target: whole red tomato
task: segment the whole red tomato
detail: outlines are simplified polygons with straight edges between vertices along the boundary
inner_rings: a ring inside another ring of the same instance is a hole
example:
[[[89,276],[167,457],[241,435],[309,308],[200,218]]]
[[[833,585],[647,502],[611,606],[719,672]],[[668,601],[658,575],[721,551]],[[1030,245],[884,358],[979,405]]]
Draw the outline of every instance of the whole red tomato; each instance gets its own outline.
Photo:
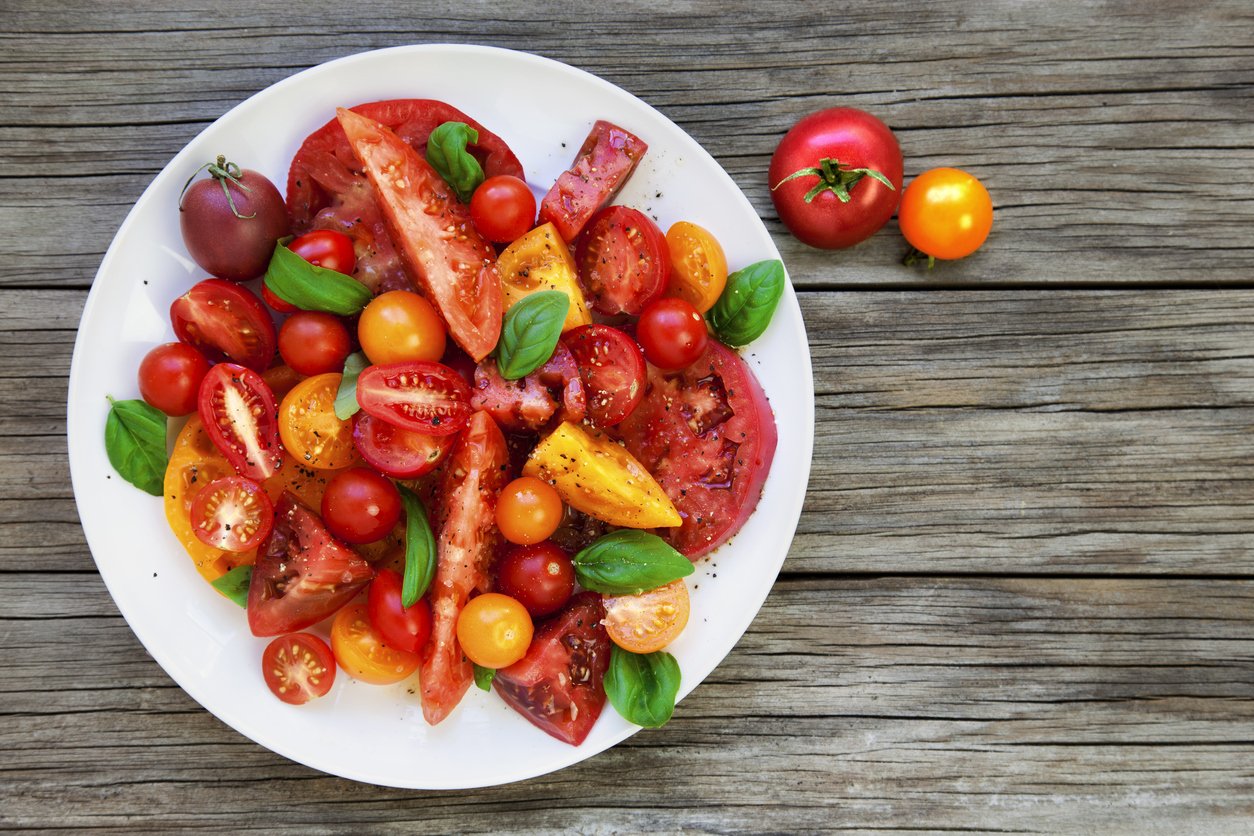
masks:
[[[773,155],[769,170],[772,198],[781,220],[793,235],[806,244],[823,249],[840,249],[860,243],[882,227],[892,217],[900,199],[904,166],[899,145],[892,131],[874,115],[852,108],[832,108],[804,117],[786,134]]]

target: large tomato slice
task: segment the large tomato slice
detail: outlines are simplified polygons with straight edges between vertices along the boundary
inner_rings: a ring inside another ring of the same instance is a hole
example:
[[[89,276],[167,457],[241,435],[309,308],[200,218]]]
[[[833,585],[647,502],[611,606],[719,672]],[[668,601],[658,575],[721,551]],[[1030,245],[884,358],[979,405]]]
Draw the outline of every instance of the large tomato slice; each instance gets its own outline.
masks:
[[[172,303],[170,313],[173,328],[178,339],[199,349],[212,361],[230,360],[258,372],[266,371],[274,358],[277,342],[276,332],[269,313],[259,298],[252,292],[236,283],[219,279],[208,279],[198,283]]]
[[[357,262],[353,276],[376,292],[395,289],[412,289],[370,185],[337,119],[333,119],[305,139],[292,161],[287,182],[287,205],[297,235],[313,229],[333,229],[353,238]],[[385,126],[425,157],[427,138],[434,128],[447,121],[461,121],[476,129],[480,139],[468,149],[482,164],[487,177],[506,173],[523,179],[523,167],[503,140],[459,110],[443,102],[425,99],[398,99],[359,105],[351,109]]]
[[[558,420],[578,423],[584,419],[587,409],[584,384],[570,350],[559,340],[550,359],[536,371],[518,380],[507,380],[501,376],[496,361],[491,358],[486,359],[474,370],[473,408],[488,411],[504,429],[514,432],[539,432],[558,414]]]
[[[664,235],[654,222],[637,210],[616,204],[598,212],[591,220],[578,240],[576,249],[579,274],[591,305],[597,312],[610,316],[622,313],[637,315],[651,302],[663,295],[669,281],[671,269],[669,251]]]
[[[277,409],[272,392],[261,376],[254,371],[233,363],[221,363],[211,368],[201,384],[198,400],[198,413],[210,438],[240,475],[259,481],[267,480],[278,471],[282,463],[283,449],[280,443],[277,421]]]
[[[711,339],[705,355],[686,369],[667,373],[651,366],[645,397],[629,417],[611,430],[662,486],[684,519],[680,527],[657,532],[677,549],[693,560],[729,540],[741,527],[756,506],[775,451],[777,436],[772,410],[754,374],[737,354]]]
[[[629,132],[608,122],[601,120],[596,122],[578,152],[570,169],[561,174],[542,202],[538,223],[552,222],[566,241],[573,241],[594,213],[612,200],[621,189],[647,150],[647,144]]]
[[[508,450],[502,433],[488,413],[475,412],[448,461],[440,497],[437,570],[428,594],[433,615],[432,636],[423,650],[420,671],[421,697],[424,716],[431,725],[439,723],[455,708],[473,680],[473,666],[464,655],[456,638],[456,622],[473,589],[486,590],[489,580],[489,569],[496,541],[495,508],[497,494],[507,481]]]
[[[493,681],[499,695],[530,722],[555,738],[576,746],[583,742],[602,711],[606,700],[603,681],[610,657],[610,639],[602,623],[605,613],[599,594],[585,592],[571,599],[564,609],[538,629],[525,656],[518,662],[497,672]]]
[[[369,564],[352,550],[332,537],[316,514],[286,492],[280,499],[275,510],[274,526],[269,537],[261,546],[251,579],[247,607],[249,625],[255,636],[272,636],[302,630],[333,614],[356,595],[373,577],[374,571]]]
[[[500,333],[503,301],[494,247],[475,230],[468,207],[459,202],[448,186],[420,154],[386,127],[371,119],[341,108],[337,116],[376,194],[382,214],[408,272],[441,314],[455,342],[478,362],[494,348]]]
[[[357,399],[362,411],[374,417],[391,423],[405,430],[439,436],[452,435],[465,427],[471,415],[471,391],[459,373],[442,364],[428,361],[412,361],[369,366],[359,376],[357,384]]]

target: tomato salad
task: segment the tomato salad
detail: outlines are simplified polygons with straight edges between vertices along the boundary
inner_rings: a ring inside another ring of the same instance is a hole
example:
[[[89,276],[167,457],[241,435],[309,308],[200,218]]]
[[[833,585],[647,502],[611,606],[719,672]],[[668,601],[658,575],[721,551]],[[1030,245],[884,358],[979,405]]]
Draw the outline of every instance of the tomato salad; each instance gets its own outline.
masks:
[[[688,622],[691,563],[730,540],[756,507],[777,444],[774,418],[761,387],[736,350],[763,332],[786,282],[778,260],[746,265],[732,274],[716,237],[692,221],[678,221],[665,234],[641,210],[611,203],[648,149],[645,141],[618,125],[597,121],[571,164],[537,205],[519,161],[501,138],[448,103],[409,98],[343,108],[302,143],[290,166],[284,198],[260,175],[220,158],[186,189],[179,213],[188,253],[211,274],[173,301],[170,318],[177,341],[154,348],[138,369],[141,400],[114,402],[105,430],[110,459],[127,480],[163,498],[170,527],[206,580],[243,606],[253,634],[273,638],[261,658],[263,680],[280,700],[296,705],[329,692],[338,669],[360,681],[390,685],[416,673],[424,717],[435,725],[454,710],[472,684],[493,691],[538,728],[574,746],[587,736],[607,700],[631,722],[657,727],[670,717],[679,687],[680,669],[666,649]],[[166,456],[165,418],[189,416]],[[328,621],[330,642],[305,630]]]

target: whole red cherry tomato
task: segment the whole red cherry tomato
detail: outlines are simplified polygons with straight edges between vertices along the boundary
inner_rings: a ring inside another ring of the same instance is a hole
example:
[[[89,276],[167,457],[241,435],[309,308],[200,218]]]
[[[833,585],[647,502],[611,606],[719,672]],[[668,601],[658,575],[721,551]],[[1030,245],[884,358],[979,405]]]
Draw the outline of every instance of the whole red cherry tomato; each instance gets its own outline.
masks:
[[[351,343],[348,331],[338,317],[328,313],[312,311],[298,311],[285,320],[278,333],[278,350],[285,363],[300,374],[312,376],[329,372],[340,372],[351,349]]]
[[[146,402],[172,417],[180,417],[196,411],[200,385],[211,366],[203,354],[193,346],[179,342],[162,344],[151,350],[141,362],[138,372],[138,382],[141,395]]]
[[[402,508],[399,492],[389,479],[368,468],[358,467],[337,473],[328,483],[321,502],[322,520],[331,533],[348,543],[361,544],[374,542],[386,536],[400,519]]]
[[[519,601],[533,617],[540,618],[551,614],[562,608],[572,596],[576,579],[573,563],[565,551],[551,541],[546,540],[535,544],[515,546],[504,554],[497,565],[497,579],[500,590]]]
[[[412,606],[407,608],[402,605],[402,577],[396,571],[385,568],[379,570],[368,591],[367,614],[370,622],[390,646],[411,653],[420,652],[430,636],[432,624],[431,608],[425,597],[420,599]]]
[[[651,303],[642,311],[637,326],[637,338],[648,361],[659,368],[666,370],[685,369],[703,355],[710,339],[705,321],[695,307],[688,301],[678,298],[664,298]]]
[[[803,117],[783,138],[772,157],[769,172],[772,199],[784,225],[802,242],[821,249],[837,249],[851,246],[868,238],[890,219],[900,200],[903,174],[902,152],[893,133],[882,121],[866,112],[851,108],[832,108]]]
[[[355,268],[356,260],[352,238],[338,231],[321,229],[309,232],[296,238],[287,245],[289,250],[311,264],[346,274],[351,274]]]
[[[508,175],[498,175],[484,180],[472,195],[470,206],[472,220],[477,230],[488,240],[498,243],[511,243],[533,227],[536,217],[536,200],[530,189],[522,179]]]

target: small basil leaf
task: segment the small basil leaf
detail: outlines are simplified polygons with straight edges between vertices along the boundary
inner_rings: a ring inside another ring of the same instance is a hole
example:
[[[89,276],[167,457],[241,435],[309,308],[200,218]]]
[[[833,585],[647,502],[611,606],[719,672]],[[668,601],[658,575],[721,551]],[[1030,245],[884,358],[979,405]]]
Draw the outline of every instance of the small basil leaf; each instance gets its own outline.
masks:
[[[402,607],[412,607],[426,592],[435,574],[437,554],[434,536],[421,501],[412,491],[401,485],[397,485],[406,516],[405,551],[405,563],[402,581]]]
[[[111,407],[105,424],[105,440],[107,456],[114,469],[129,483],[154,496],[163,496],[164,475],[167,465],[167,418],[164,413],[141,400],[116,401],[109,397]]]
[[[253,568],[250,564],[233,568],[215,580],[211,581],[212,586],[225,596],[240,606],[246,608]]]
[[[320,311],[343,316],[358,314],[372,298],[370,290],[350,276],[309,263],[285,246],[286,239],[277,243],[264,277],[264,285],[279,298],[303,310]]]
[[[343,421],[352,417],[360,408],[356,395],[356,386],[359,375],[370,364],[363,352],[355,352],[346,358],[342,376],[334,404],[334,412],[337,418]]]
[[[467,146],[478,142],[478,132],[463,122],[445,122],[434,129],[428,138],[426,152],[427,160],[441,177],[452,187],[460,201],[468,204],[473,193],[486,177],[478,160],[467,151]]]
[[[664,650],[646,654],[634,654],[611,644],[611,656],[604,678],[604,685],[607,697],[618,713],[630,722],[648,728],[661,727],[672,717],[681,680],[681,671],[675,658]]]
[[[506,314],[498,346],[497,363],[502,377],[509,380],[519,379],[539,368],[551,357],[560,336],[570,304],[570,297],[560,291],[541,291],[530,294],[512,305]]]
[[[754,263],[736,272],[729,277],[723,293],[707,313],[706,317],[718,338],[727,345],[734,347],[744,346],[758,338],[766,329],[783,294],[786,281],[783,263],[777,259]]]
[[[496,670],[491,668],[487,668],[474,664],[474,679],[476,686],[485,691],[490,691],[496,674]]]
[[[575,555],[573,562],[578,582],[586,589],[607,594],[635,594],[656,588],[691,574],[695,569],[690,561],[656,535],[636,529],[620,529],[602,537]]]

